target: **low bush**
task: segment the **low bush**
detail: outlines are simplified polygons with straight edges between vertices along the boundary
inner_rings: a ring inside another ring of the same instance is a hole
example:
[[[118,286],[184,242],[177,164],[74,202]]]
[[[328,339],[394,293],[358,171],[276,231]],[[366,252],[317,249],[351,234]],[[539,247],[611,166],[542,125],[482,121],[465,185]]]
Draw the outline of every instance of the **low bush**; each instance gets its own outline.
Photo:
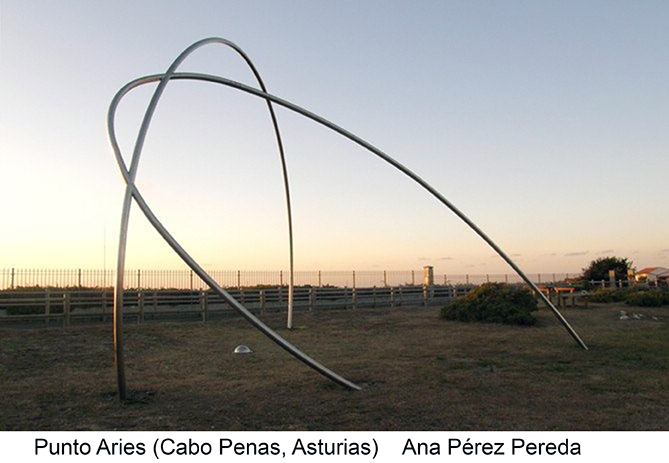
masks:
[[[589,302],[602,303],[606,303],[623,302],[627,296],[627,292],[621,289],[609,288],[601,288],[594,291],[589,297]]]
[[[650,291],[639,292],[633,293],[628,295],[625,301],[627,305],[633,306],[652,307],[658,307],[664,305],[669,305],[669,291],[650,290]]]
[[[630,286],[632,287],[618,288],[599,288],[589,295],[589,301],[597,303],[611,303],[626,302],[630,297],[634,298],[641,297],[636,295],[651,291],[647,286]]]
[[[488,283],[480,286],[464,296],[453,299],[440,312],[441,318],[466,322],[483,322],[530,326],[536,324],[536,319],[531,313],[537,310],[537,301],[531,293],[525,288],[499,283]]]
[[[664,305],[669,305],[669,291],[662,289],[652,289],[645,286],[633,286],[625,288],[600,288],[593,292],[589,297],[589,302],[602,303],[615,303],[624,302],[628,305],[633,306],[656,307]]]

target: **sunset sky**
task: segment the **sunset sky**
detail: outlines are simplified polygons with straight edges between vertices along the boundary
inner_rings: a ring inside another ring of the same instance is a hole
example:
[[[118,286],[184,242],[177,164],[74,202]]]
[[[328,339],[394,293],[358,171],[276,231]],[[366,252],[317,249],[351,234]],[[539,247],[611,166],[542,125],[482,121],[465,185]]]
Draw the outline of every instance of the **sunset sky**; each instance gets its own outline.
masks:
[[[113,268],[124,187],[106,133],[106,109],[117,90],[132,78],[163,72],[184,48],[203,37],[220,36],[239,44],[253,60],[271,92],[324,117],[366,139],[423,177],[477,223],[528,272],[574,272],[601,255],[629,257],[637,267],[669,264],[669,2],[566,1],[310,2],[140,1],[0,1],[0,267]],[[224,87],[198,82],[171,82],[158,108],[141,157],[137,185],[168,229],[204,267],[224,269],[276,269],[288,267],[287,224],[279,159],[266,106],[261,100]],[[415,269],[431,263],[441,273],[509,273],[507,265],[454,215],[401,173],[334,133],[280,107],[276,111],[284,139],[293,197],[296,269]],[[180,268],[185,267],[134,207],[131,217],[127,267]],[[189,57],[180,70],[217,74],[255,86],[254,78],[237,55],[222,46],[208,46]],[[127,161],[153,85],[132,92],[118,110],[118,134]]]

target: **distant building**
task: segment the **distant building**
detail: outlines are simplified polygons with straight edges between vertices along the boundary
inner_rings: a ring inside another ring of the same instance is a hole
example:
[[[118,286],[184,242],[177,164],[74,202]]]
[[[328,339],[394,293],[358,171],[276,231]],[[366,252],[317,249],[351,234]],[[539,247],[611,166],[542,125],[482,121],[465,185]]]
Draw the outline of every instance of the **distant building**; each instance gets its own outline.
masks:
[[[662,267],[648,267],[641,270],[636,273],[636,280],[641,281],[656,282],[660,280],[669,280],[669,269]]]

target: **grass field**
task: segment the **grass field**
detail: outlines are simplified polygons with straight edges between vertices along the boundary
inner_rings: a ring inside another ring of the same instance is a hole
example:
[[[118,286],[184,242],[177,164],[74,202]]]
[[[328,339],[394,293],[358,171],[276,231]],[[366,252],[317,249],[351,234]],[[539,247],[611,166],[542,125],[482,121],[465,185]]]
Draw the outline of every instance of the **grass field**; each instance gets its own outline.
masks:
[[[121,405],[115,395],[111,326],[105,325],[42,329],[0,329],[0,430],[74,429],[81,430],[269,430],[634,430],[669,429],[669,309],[635,309],[621,305],[595,305],[588,308],[566,309],[564,313],[592,350],[581,351],[548,311],[540,309],[538,326],[529,328],[440,321],[437,309],[354,310],[296,314],[297,329],[286,332],[281,315],[266,316],[268,323],[313,357],[364,388],[360,393],[345,390],[299,363],[240,318],[207,324],[189,323],[125,325],[130,401]],[[235,345],[248,344],[255,352],[247,357],[232,354]],[[620,309],[645,315],[641,320],[619,320]]]

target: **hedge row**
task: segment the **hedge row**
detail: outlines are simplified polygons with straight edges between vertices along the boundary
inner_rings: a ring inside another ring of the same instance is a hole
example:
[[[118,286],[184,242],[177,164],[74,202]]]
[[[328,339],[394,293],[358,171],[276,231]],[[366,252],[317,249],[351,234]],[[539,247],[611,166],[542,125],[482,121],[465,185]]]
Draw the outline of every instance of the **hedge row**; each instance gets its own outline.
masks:
[[[590,296],[590,302],[605,303],[624,302],[628,305],[632,306],[657,307],[665,305],[669,305],[669,290],[663,289],[652,289],[645,287],[632,287],[628,288],[603,288],[596,291]]]

